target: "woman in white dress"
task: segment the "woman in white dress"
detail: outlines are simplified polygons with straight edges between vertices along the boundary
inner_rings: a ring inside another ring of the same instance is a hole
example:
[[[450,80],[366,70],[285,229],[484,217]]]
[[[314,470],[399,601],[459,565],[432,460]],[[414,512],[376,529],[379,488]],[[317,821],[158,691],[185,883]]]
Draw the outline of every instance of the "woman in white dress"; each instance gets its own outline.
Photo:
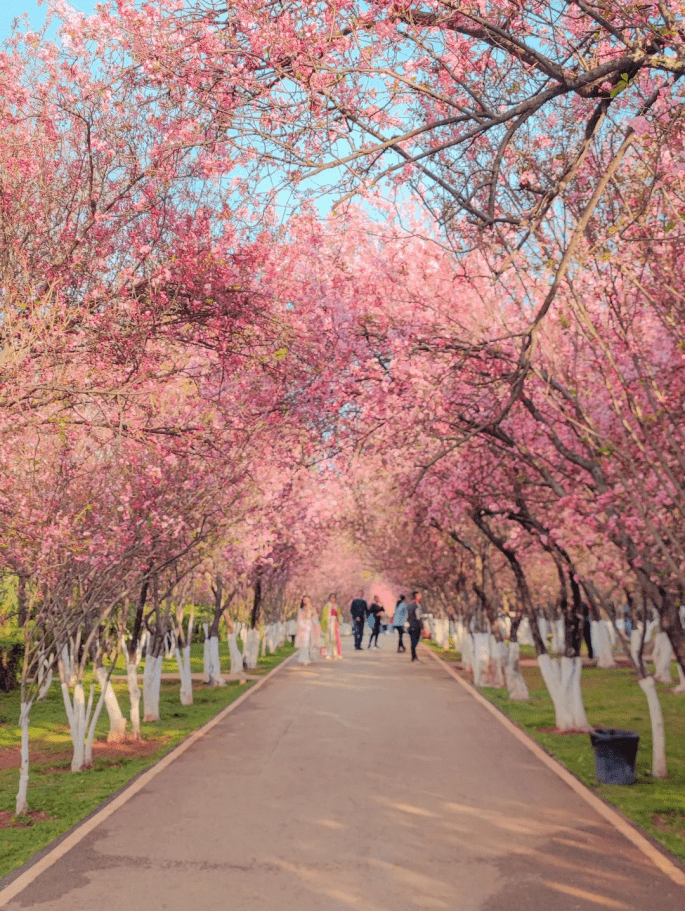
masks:
[[[302,599],[296,618],[297,626],[297,631],[295,639],[295,645],[299,650],[298,662],[302,665],[308,665],[311,661],[312,619],[313,610],[311,600],[306,594]]]

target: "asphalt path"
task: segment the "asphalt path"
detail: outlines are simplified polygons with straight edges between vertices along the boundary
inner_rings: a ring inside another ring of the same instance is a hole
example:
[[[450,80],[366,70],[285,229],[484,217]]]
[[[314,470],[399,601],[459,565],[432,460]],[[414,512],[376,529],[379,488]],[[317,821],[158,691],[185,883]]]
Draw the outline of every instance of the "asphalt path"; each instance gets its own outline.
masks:
[[[354,652],[348,639],[342,661],[319,661],[306,668],[290,663],[2,907],[43,911],[208,911],[285,909],[289,911],[401,911],[413,909],[449,909],[453,911],[604,911],[673,911],[685,907],[685,892],[547,767],[429,656],[413,665],[390,636],[381,636],[381,649]]]

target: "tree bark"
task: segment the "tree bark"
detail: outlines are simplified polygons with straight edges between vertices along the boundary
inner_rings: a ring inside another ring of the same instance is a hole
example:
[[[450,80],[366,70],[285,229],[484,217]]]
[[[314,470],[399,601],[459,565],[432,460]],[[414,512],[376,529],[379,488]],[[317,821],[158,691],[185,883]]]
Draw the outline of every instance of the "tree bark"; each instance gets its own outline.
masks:
[[[262,571],[258,570],[255,577],[254,586],[253,604],[251,614],[251,620],[250,625],[252,629],[256,628],[260,620],[263,590]]]

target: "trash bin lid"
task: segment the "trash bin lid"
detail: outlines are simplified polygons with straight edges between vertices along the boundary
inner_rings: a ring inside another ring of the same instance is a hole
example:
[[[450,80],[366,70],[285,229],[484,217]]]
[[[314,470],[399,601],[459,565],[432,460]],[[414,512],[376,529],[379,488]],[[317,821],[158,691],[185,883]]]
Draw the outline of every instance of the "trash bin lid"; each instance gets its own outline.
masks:
[[[620,729],[606,728],[597,728],[589,734],[593,743],[606,742],[622,739],[627,740],[639,739],[639,734],[634,731]]]

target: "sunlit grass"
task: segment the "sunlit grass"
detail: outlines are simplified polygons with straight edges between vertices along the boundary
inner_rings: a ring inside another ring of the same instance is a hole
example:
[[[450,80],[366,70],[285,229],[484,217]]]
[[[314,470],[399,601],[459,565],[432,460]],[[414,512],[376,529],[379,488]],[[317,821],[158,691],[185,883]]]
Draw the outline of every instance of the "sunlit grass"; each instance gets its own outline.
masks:
[[[0,876],[5,876],[96,809],[100,804],[232,702],[254,684],[251,680],[241,686],[237,680],[219,688],[211,688],[194,682],[194,705],[184,707],[179,702],[179,682],[162,682],[160,705],[161,722],[142,723],[141,728],[146,754],[137,756],[124,751],[119,755],[95,758],[93,768],[75,775],[70,772],[72,747],[60,687],[55,680],[46,701],[35,703],[31,712],[30,735],[31,766],[28,799],[32,817],[18,821],[25,826],[0,828]],[[16,757],[19,746],[19,694],[14,692],[0,696],[0,750],[6,759],[10,751]],[[18,780],[18,770],[15,758],[13,767],[0,769],[0,814],[13,814]],[[293,652],[292,646],[287,645],[275,653],[259,659],[259,667],[249,675],[264,675]],[[130,708],[126,680],[113,677],[113,685],[123,712],[128,716]],[[105,740],[109,726],[104,708],[97,727],[96,740]],[[202,646],[195,645],[193,658],[202,670]],[[227,647],[222,657],[222,667],[227,668]]]
[[[584,702],[589,722],[592,726],[626,729],[637,732],[640,738],[636,767],[637,783],[631,786],[612,786],[601,784],[596,780],[593,752],[588,734],[557,734],[549,730],[555,726],[554,709],[538,668],[523,666],[522,672],[530,691],[530,701],[525,703],[509,701],[506,689],[483,688],[479,691],[595,792],[615,806],[680,859],[685,861],[685,694],[675,695],[665,686],[657,684],[664,718],[668,773],[667,780],[656,780],[651,776],[652,735],[646,699],[631,669],[626,667],[603,669],[593,667],[583,668],[582,685]],[[434,651],[454,665],[460,661],[460,655],[452,650],[445,652],[432,644]]]

